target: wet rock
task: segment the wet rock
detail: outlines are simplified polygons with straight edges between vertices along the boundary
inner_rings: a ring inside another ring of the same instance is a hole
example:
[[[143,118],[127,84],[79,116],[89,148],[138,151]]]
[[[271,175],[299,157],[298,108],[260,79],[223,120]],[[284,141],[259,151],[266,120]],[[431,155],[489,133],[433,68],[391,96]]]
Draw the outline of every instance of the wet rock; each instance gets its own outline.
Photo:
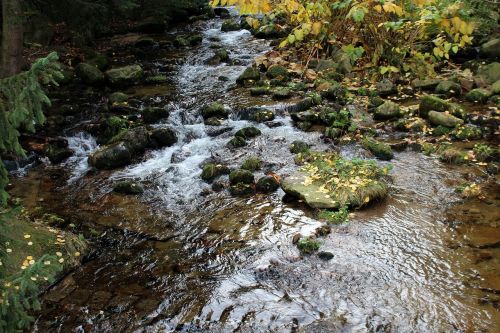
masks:
[[[336,71],[341,74],[348,74],[352,72],[353,68],[350,56],[347,53],[343,52],[337,52],[337,53],[334,57],[334,59],[337,63]]]
[[[264,176],[257,181],[256,186],[256,190],[260,192],[266,193],[270,193],[276,191],[279,187],[280,184],[276,178],[272,176]]]
[[[471,102],[486,103],[488,100],[492,95],[492,93],[488,90],[482,88],[478,88],[472,90],[467,93],[465,97],[466,99],[467,100]]]
[[[423,96],[420,102],[419,109],[420,116],[424,118],[427,118],[427,116],[430,111],[443,112],[448,111],[450,108],[450,103],[438,97],[431,95],[426,95],[424,96]]]
[[[98,69],[102,71],[106,70],[109,67],[110,61],[109,57],[104,54],[100,53],[95,53],[93,57],[87,61],[87,63],[98,68]]]
[[[385,103],[385,100],[379,96],[373,96],[369,98],[369,100],[368,107],[369,111],[374,109]]]
[[[271,65],[268,69],[266,73],[266,76],[271,79],[282,79],[280,80],[288,79],[289,74],[287,68],[281,65],[274,64],[276,65]]]
[[[131,65],[109,70],[105,72],[107,80],[110,84],[118,86],[131,85],[140,80],[144,76],[144,72],[141,66],[137,65]]]
[[[298,233],[294,235],[292,239],[292,244],[297,244],[298,242],[302,237],[303,236],[299,233]]]
[[[478,70],[477,76],[487,84],[492,84],[499,80],[500,80],[500,63],[498,62],[494,62],[487,65],[481,66]]]
[[[150,138],[148,130],[144,126],[140,126],[135,128],[127,130],[122,132],[111,140],[110,143],[123,142],[126,146],[132,155],[136,155],[144,152],[147,147],[150,146]]]
[[[134,44],[134,46],[140,48],[147,48],[152,47],[156,45],[156,43],[154,39],[150,37],[140,37]]]
[[[220,49],[216,51],[214,55],[207,60],[206,63],[209,65],[215,66],[220,64],[222,62],[228,62],[229,60],[229,53],[224,49]]]
[[[271,92],[270,88],[266,86],[262,86],[264,87],[254,87],[250,88],[250,94],[253,96],[260,96],[268,94]]]
[[[212,125],[212,127],[207,128],[206,131],[207,135],[211,137],[215,137],[227,132],[232,131],[233,128],[228,126],[223,127],[219,127]],[[212,118],[211,118],[204,124],[211,125],[210,120],[210,119],[214,119]],[[220,125],[220,120],[218,120],[219,122]]]
[[[495,38],[481,45],[480,50],[481,57],[482,56],[488,58],[500,58],[500,38]]]
[[[112,169],[128,165],[131,161],[132,155],[130,151],[123,142],[117,142],[117,143],[106,146],[100,149],[89,156],[89,164],[99,169]]]
[[[266,122],[271,121],[275,119],[275,115],[273,111],[264,109],[259,109],[254,112],[252,112],[249,116],[249,120],[261,123],[262,122]]]
[[[151,135],[151,139],[156,143],[158,147],[169,147],[173,145],[178,141],[177,137],[175,133],[172,129],[168,128],[157,128],[152,131]]]
[[[491,89],[492,93],[496,95],[500,95],[500,80],[497,80],[491,87]]]
[[[247,145],[247,143],[243,137],[240,137],[236,136],[228,142],[228,146],[231,148],[236,148],[243,147]]]
[[[444,95],[448,97],[455,96],[459,96],[462,94],[462,90],[461,85],[457,83],[452,81],[442,81],[436,86],[435,91],[436,94]]]
[[[336,139],[342,136],[344,132],[343,131],[342,129],[333,127],[327,127],[325,130],[324,134],[326,138],[332,139]]]
[[[146,83],[153,84],[160,84],[168,82],[168,79],[166,75],[154,75],[156,76],[151,76],[146,78],[145,81]]]
[[[215,102],[211,104],[206,106],[201,110],[201,114],[204,119],[215,118],[227,118],[229,115],[229,110],[226,109],[222,103],[218,102]]]
[[[376,89],[379,95],[383,97],[391,95],[397,93],[397,89],[396,85],[389,80],[387,78],[376,84]]]
[[[229,168],[226,166],[218,164],[213,163],[209,163],[205,165],[204,164],[202,171],[201,178],[205,181],[210,182],[216,178],[222,175],[229,174],[230,172]]]
[[[255,171],[260,170],[262,166],[262,162],[259,158],[255,156],[252,156],[248,158],[242,163],[241,169],[247,170],[250,171]]]
[[[148,107],[143,110],[142,109],[141,115],[144,122],[144,123],[149,124],[157,123],[159,121],[169,116],[169,112],[165,108],[155,107]]]
[[[192,33],[194,34],[188,34],[177,36],[175,40],[174,41],[174,46],[178,47],[182,47],[195,46],[201,44],[203,40],[203,36],[201,34],[197,33]]]
[[[241,196],[253,194],[254,191],[252,186],[249,184],[237,183],[239,184],[232,185],[230,186],[230,190],[231,194],[237,196]]]
[[[104,74],[95,66],[85,63],[80,63],[75,69],[76,75],[85,83],[91,85],[99,85],[103,83],[105,78]]]
[[[141,184],[133,181],[121,181],[114,185],[113,190],[115,192],[128,195],[136,195],[141,194],[145,191]]]
[[[226,18],[230,17],[230,13],[228,9],[227,8],[219,7],[218,7],[213,9],[215,15],[222,18]]]
[[[316,105],[319,105],[321,102],[321,97],[317,96],[319,97],[307,97],[300,101],[295,104],[292,104],[288,109],[291,113],[303,111],[307,110]]]
[[[109,94],[108,100],[111,105],[115,104],[116,103],[124,103],[128,101],[128,95],[122,92],[115,92],[110,95]]]
[[[235,137],[240,137],[246,139],[253,138],[257,136],[261,135],[261,131],[257,128],[252,126],[250,127],[246,127],[239,130],[235,133]]]
[[[301,141],[293,141],[290,147],[290,152],[294,154],[305,153],[309,151],[310,149],[310,145],[305,142]]]
[[[212,185],[212,189],[214,192],[218,192],[223,191],[226,185],[224,182],[220,181],[215,181]]]
[[[53,164],[58,164],[62,162],[73,155],[73,151],[70,149],[66,147],[62,147],[52,144],[48,144],[45,149],[44,153],[49,159]]]
[[[280,100],[282,100],[290,98],[292,95],[292,93],[290,89],[286,88],[277,88],[272,91],[272,95],[273,99]]]
[[[239,183],[246,184],[253,184],[255,181],[254,175],[250,171],[246,170],[239,169],[239,170],[232,171],[229,175],[229,179],[231,184],[234,185]]]
[[[439,125],[452,128],[459,125],[463,124],[464,122],[463,120],[452,115],[448,113],[442,112],[430,111],[428,114],[428,118],[432,125]]]
[[[283,31],[278,28],[277,25],[273,24],[266,24],[268,25],[263,25],[258,28],[254,33],[255,37],[260,38],[267,39],[271,39],[283,37],[287,33]]]
[[[441,81],[438,79],[425,79],[423,80],[419,79],[415,79],[412,83],[412,87],[417,90],[430,91],[434,91],[435,89]]]
[[[321,251],[317,253],[318,258],[320,258],[322,260],[328,261],[334,258],[334,254],[330,252],[325,251]]]
[[[387,120],[397,118],[401,116],[401,110],[398,104],[395,103],[391,101],[387,101],[381,105],[376,108],[374,112],[374,119],[379,120]]]
[[[260,72],[257,68],[251,67],[247,67],[244,72],[237,78],[236,82],[240,84],[242,84],[249,80],[256,81],[260,80]]]
[[[241,29],[240,24],[237,20],[232,19],[228,19],[223,22],[221,27],[221,31],[225,32],[236,31]]]
[[[304,122],[317,123],[320,121],[320,117],[319,113],[315,110],[311,110],[293,113],[291,116],[292,120],[299,122]]]
[[[325,98],[332,101],[336,102],[342,105],[345,105],[347,101],[347,89],[339,83],[334,83],[328,90],[324,91],[321,93],[321,97]]]
[[[376,140],[372,138],[365,138],[362,142],[362,146],[369,151],[378,158],[382,160],[391,160],[394,156],[391,147],[387,144],[383,142]]]
[[[454,139],[463,141],[464,140],[478,140],[482,138],[483,134],[480,128],[477,126],[470,124],[465,124],[465,125],[457,127],[450,133],[451,135]]]

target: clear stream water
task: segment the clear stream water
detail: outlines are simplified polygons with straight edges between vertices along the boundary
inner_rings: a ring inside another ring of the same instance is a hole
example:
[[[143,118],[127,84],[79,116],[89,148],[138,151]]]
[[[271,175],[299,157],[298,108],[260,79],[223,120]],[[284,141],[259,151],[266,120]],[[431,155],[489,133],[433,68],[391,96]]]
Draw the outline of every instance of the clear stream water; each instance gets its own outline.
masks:
[[[313,255],[301,257],[291,240],[295,233],[311,234],[321,224],[299,203],[283,203],[283,192],[235,199],[226,192],[201,194],[209,185],[200,180],[202,162],[212,158],[236,168],[249,155],[257,155],[265,161],[265,169],[284,176],[297,169],[288,148],[292,141],[301,139],[310,143],[318,150],[340,149],[344,155],[361,155],[355,146],[335,147],[322,141],[318,132],[304,132],[294,127],[286,110],[287,105],[249,96],[246,92],[232,88],[237,77],[254,57],[270,49],[267,42],[253,38],[248,31],[220,32],[221,21],[216,19],[189,27],[204,32],[203,45],[185,51],[184,60],[171,74],[174,94],[161,95],[162,86],[133,88],[128,92],[170,109],[170,117],[156,126],[168,126],[176,130],[179,140],[175,146],[147,153],[141,161],[123,169],[110,172],[88,173],[87,156],[98,147],[94,138],[85,132],[70,133],[69,145],[76,152],[63,167],[68,176],[53,182],[45,181],[44,175],[56,172],[57,168],[49,166],[17,180],[16,190],[35,201],[39,195],[72,222],[92,225],[103,234],[98,240],[98,249],[90,259],[51,289],[44,297],[44,309],[34,328],[35,332],[420,332],[499,332],[499,312],[489,304],[478,303],[486,294],[470,282],[477,280],[481,268],[475,267],[469,252],[459,251],[449,245],[457,235],[446,219],[447,209],[458,200],[452,185],[463,178],[460,170],[447,168],[435,160],[411,151],[398,153],[393,161],[391,193],[387,201],[354,213],[347,224],[333,228],[332,233],[321,239],[321,250],[333,252],[334,259],[326,262]],[[204,125],[199,114],[200,106],[216,100],[223,101],[232,111],[232,117],[222,125],[228,131],[213,137],[214,129]],[[276,110],[278,128],[241,120],[236,117],[238,109],[257,104]],[[122,197],[109,192],[114,181],[134,178],[145,184],[146,192],[139,198]],[[244,148],[230,150],[225,144],[237,130],[250,125],[259,127],[263,134]],[[205,66],[214,44],[224,47],[241,65]]]

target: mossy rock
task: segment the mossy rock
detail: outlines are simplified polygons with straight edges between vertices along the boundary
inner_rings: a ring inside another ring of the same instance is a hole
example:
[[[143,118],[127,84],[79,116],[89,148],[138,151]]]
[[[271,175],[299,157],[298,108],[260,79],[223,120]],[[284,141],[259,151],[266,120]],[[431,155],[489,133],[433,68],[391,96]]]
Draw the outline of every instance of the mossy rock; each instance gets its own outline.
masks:
[[[394,156],[391,147],[387,144],[383,142],[376,140],[372,138],[365,138],[362,142],[362,146],[366,149],[368,150],[378,158],[382,160],[391,160]]]
[[[228,143],[228,146],[231,148],[236,148],[243,147],[247,145],[245,138],[237,136],[233,137]]]
[[[255,156],[251,156],[244,161],[241,167],[241,169],[247,170],[250,171],[255,171],[260,170],[262,166],[262,162],[259,158]]]
[[[201,178],[205,181],[210,182],[222,175],[229,174],[230,172],[229,168],[226,166],[218,164],[212,163],[208,163],[203,166],[202,171]]]
[[[316,239],[309,237],[305,237],[300,239],[297,243],[297,247],[301,253],[307,254],[311,254],[319,250],[321,245]]]
[[[153,139],[156,144],[160,147],[169,147],[174,145],[178,140],[176,133],[171,129],[169,128],[157,128],[152,131],[151,135],[151,139]]]
[[[144,152],[146,148],[150,146],[150,136],[149,132],[145,126],[141,126],[122,131],[116,136],[109,141],[111,144],[123,142],[131,154],[135,156]]]
[[[431,123],[432,124],[436,126],[440,126],[439,125],[447,127],[453,128],[464,123],[465,122],[461,119],[456,117],[448,113],[444,112],[442,112],[430,111],[428,114],[428,118]]]
[[[431,111],[444,112],[449,110],[450,108],[450,103],[436,96],[430,95],[426,95],[421,98],[419,109],[420,117],[427,118],[428,113]]]
[[[253,186],[251,184],[237,183],[238,184],[231,185],[230,188],[230,193],[235,196],[244,196],[253,194],[254,192]]]
[[[110,95],[109,94],[108,100],[111,105],[117,103],[124,103],[128,101],[128,95],[122,92],[115,92]]]
[[[266,76],[271,79],[280,79],[284,80],[288,79],[289,74],[287,68],[281,65],[276,64],[269,67],[266,73]]]
[[[106,146],[105,146],[95,152],[89,156],[89,164],[99,169],[114,169],[120,167],[126,166],[130,163],[132,159],[132,155],[130,151],[123,142],[119,142]]]
[[[326,138],[332,139],[336,139],[340,137],[344,134],[344,131],[341,129],[333,127],[328,127],[327,129],[326,127],[324,134]]]
[[[412,83],[412,87],[417,90],[432,91],[434,91],[438,85],[441,81],[442,80],[436,79],[415,79]]]
[[[168,110],[164,108],[156,107],[148,107],[141,111],[142,118],[144,122],[144,123],[149,124],[157,123],[159,121],[163,119],[168,118],[169,114]]]
[[[272,95],[273,99],[280,100],[282,100],[290,98],[292,95],[292,93],[290,89],[286,88],[277,88],[272,91]]]
[[[103,142],[107,142],[112,138],[119,134],[122,131],[128,128],[128,122],[127,120],[117,116],[111,116],[105,120],[104,125],[105,130],[104,131],[101,138],[102,138]]]
[[[497,80],[491,87],[491,89],[492,93],[496,95],[500,95],[500,80]]]
[[[231,19],[227,19],[222,23],[221,30],[222,31],[224,32],[237,31],[241,29],[240,24],[238,21]]]
[[[218,102],[214,102],[209,105],[205,106],[201,111],[201,115],[202,115],[204,119],[213,118],[211,117],[220,118],[226,118],[229,116],[229,112],[222,103]]]
[[[257,136],[261,135],[261,131],[257,128],[252,126],[250,127],[246,127],[239,130],[235,133],[235,137],[240,137],[246,139],[253,138]]]
[[[452,81],[442,81],[436,86],[435,91],[435,93],[449,97],[454,96],[459,96],[462,94],[462,90],[461,85],[457,83]]]
[[[247,170],[239,169],[240,170],[235,170],[230,173],[229,176],[230,183],[233,185],[240,183],[245,184],[252,184],[255,182],[255,178],[252,172],[251,172]]]
[[[210,118],[204,120],[205,125],[210,126],[221,126],[222,124],[222,120],[218,118],[214,117],[210,117]]]
[[[451,133],[452,137],[457,140],[478,140],[482,138],[483,134],[480,128],[477,126],[470,124],[465,124],[465,125],[455,128]]]
[[[391,101],[387,101],[381,105],[376,108],[374,112],[374,118],[377,120],[388,120],[396,118],[401,117],[402,114],[399,105]]]
[[[293,141],[290,147],[290,152],[293,154],[305,153],[309,151],[311,146],[305,142],[301,141]]]
[[[374,161],[355,159],[351,160],[342,158],[338,154],[324,153],[311,153],[306,162],[299,172],[283,180],[281,186],[285,193],[302,200],[312,208],[325,209],[338,209],[342,207],[360,207],[377,200],[384,198],[388,192],[388,184],[385,177],[389,169],[378,167]]]
[[[49,159],[53,164],[58,164],[62,162],[73,155],[73,151],[70,149],[66,147],[60,147],[56,145],[52,144],[50,144],[45,148],[44,153]]]
[[[237,78],[236,82],[240,84],[246,83],[244,82],[250,80],[256,81],[260,80],[260,72],[257,68],[251,67],[247,67],[244,72]]]
[[[465,97],[468,101],[472,102],[487,103],[488,99],[492,96],[492,93],[488,90],[481,88],[476,88],[478,89],[474,89],[467,93]]]
[[[104,54],[100,53],[96,53],[92,58],[87,61],[87,63],[98,68],[98,69],[102,71],[106,70],[109,66],[110,62],[109,57]]]
[[[250,113],[249,120],[250,120],[261,123],[261,122],[265,122],[274,120],[275,119],[275,115],[273,111],[264,109],[259,109],[261,110],[257,110],[251,114]]]
[[[109,83],[113,85],[120,86],[131,85],[138,81],[142,79],[144,75],[144,71],[140,65],[130,65],[125,67],[116,68],[106,71],[106,77]]]
[[[492,58],[500,58],[500,38],[494,38],[481,45],[480,50],[481,55],[485,57]]]
[[[139,183],[132,181],[121,181],[117,183],[113,186],[113,191],[121,194],[130,195],[136,195],[141,194],[145,191],[144,190],[143,186]]]
[[[147,83],[154,84],[159,84],[168,82],[168,77],[165,75],[161,75],[161,74],[159,75],[151,76],[146,78],[145,82]]]
[[[203,40],[203,35],[199,33],[191,33],[193,34],[189,34],[181,35],[177,36],[174,41],[174,46],[179,47],[195,46],[201,44]]]
[[[101,71],[95,66],[85,63],[80,63],[75,69],[76,75],[85,83],[91,85],[99,85],[103,83],[104,83],[105,77],[103,72]]]
[[[385,100],[379,96],[373,96],[369,98],[368,108],[370,109],[374,109],[384,104],[385,102]]]
[[[254,87],[250,88],[250,94],[253,96],[260,96],[269,94],[271,91],[270,87],[266,86],[261,86],[263,87]]]
[[[488,84],[492,84],[499,80],[500,80],[500,63],[498,62],[494,62],[487,65],[481,66],[478,71],[478,76]]]
[[[452,164],[463,164],[467,162],[468,160],[467,155],[468,157],[467,153],[461,150],[451,147],[450,148],[443,150],[439,155],[439,160],[445,163]]]
[[[376,89],[379,95],[383,97],[395,94],[398,92],[397,89],[396,85],[389,80],[387,79],[383,79],[382,81],[377,83],[376,85]]]
[[[406,118],[398,120],[394,123],[394,128],[399,131],[401,131],[422,132],[426,126],[426,121],[423,119],[419,117],[415,117],[411,118]]]
[[[264,176],[257,181],[256,186],[256,190],[260,192],[266,193],[270,193],[276,191],[279,187],[280,186],[279,182],[275,177],[271,176]]]

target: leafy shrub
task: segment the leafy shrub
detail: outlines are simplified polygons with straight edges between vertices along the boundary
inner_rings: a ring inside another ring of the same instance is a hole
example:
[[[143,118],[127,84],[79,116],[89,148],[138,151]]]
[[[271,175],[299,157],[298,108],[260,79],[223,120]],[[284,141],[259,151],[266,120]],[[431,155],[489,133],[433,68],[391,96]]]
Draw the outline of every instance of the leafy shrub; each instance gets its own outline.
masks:
[[[316,240],[309,237],[305,237],[305,238],[300,239],[297,244],[298,249],[303,253],[308,254],[312,253],[320,249],[320,243]]]
[[[343,207],[338,210],[338,211],[334,212],[330,211],[323,211],[318,214],[319,219],[325,219],[330,223],[335,224],[339,224],[344,223],[348,221],[349,211],[347,207]]]

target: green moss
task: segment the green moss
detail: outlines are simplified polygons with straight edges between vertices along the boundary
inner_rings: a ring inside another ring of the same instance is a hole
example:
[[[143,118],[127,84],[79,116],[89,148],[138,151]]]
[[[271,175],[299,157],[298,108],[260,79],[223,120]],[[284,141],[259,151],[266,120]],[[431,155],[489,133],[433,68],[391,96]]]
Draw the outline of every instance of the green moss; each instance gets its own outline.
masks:
[[[254,175],[250,171],[246,170],[233,170],[229,175],[230,184],[235,185],[239,183],[246,184],[253,184],[255,181]]]
[[[441,136],[450,134],[452,131],[452,129],[451,128],[440,125],[433,130],[432,135],[437,136]]]
[[[319,250],[320,246],[321,246],[320,242],[312,238],[308,237],[304,237],[297,242],[297,247],[302,253],[309,254],[313,253]]]
[[[349,211],[347,207],[343,207],[336,211],[331,211],[325,210],[321,211],[318,215],[318,218],[323,219],[332,224],[341,224],[347,222],[349,217]]]
[[[205,165],[204,164],[202,171],[201,178],[205,181],[209,182],[222,175],[231,173],[228,167],[223,165],[213,163],[209,163]]]
[[[231,139],[228,143],[228,146],[234,148],[243,147],[247,145],[245,138],[239,136],[235,136],[235,137]]]
[[[290,147],[290,152],[294,154],[305,153],[309,151],[310,147],[310,145],[305,142],[301,141],[293,141]]]
[[[240,137],[246,139],[255,137],[261,135],[261,131],[258,128],[254,127],[246,127],[239,130],[235,133],[235,137]]]
[[[482,132],[480,128],[476,126],[469,124],[465,124],[467,125],[460,126],[452,131],[451,134],[455,140],[477,140],[482,138]]]
[[[478,144],[476,144],[473,149],[473,152],[475,156],[476,160],[481,161],[479,162],[484,162],[492,160],[498,153],[498,150],[486,144],[482,143]]]
[[[451,164],[462,164],[466,163],[468,159],[467,156],[466,152],[460,150],[452,147],[449,148],[444,150],[445,151],[440,152],[439,157],[440,161]]]
[[[225,108],[223,104],[219,102],[214,102],[204,107],[201,111],[201,113],[204,119],[206,119],[214,117],[219,118],[227,118],[229,114],[229,111]]]
[[[254,171],[260,170],[262,165],[262,161],[257,157],[256,156],[252,156],[245,160],[242,165],[241,168],[245,170]]]
[[[383,142],[376,140],[372,138],[365,138],[362,142],[362,146],[366,149],[373,153],[375,156],[382,160],[391,160],[394,156],[391,147],[387,144]]]

